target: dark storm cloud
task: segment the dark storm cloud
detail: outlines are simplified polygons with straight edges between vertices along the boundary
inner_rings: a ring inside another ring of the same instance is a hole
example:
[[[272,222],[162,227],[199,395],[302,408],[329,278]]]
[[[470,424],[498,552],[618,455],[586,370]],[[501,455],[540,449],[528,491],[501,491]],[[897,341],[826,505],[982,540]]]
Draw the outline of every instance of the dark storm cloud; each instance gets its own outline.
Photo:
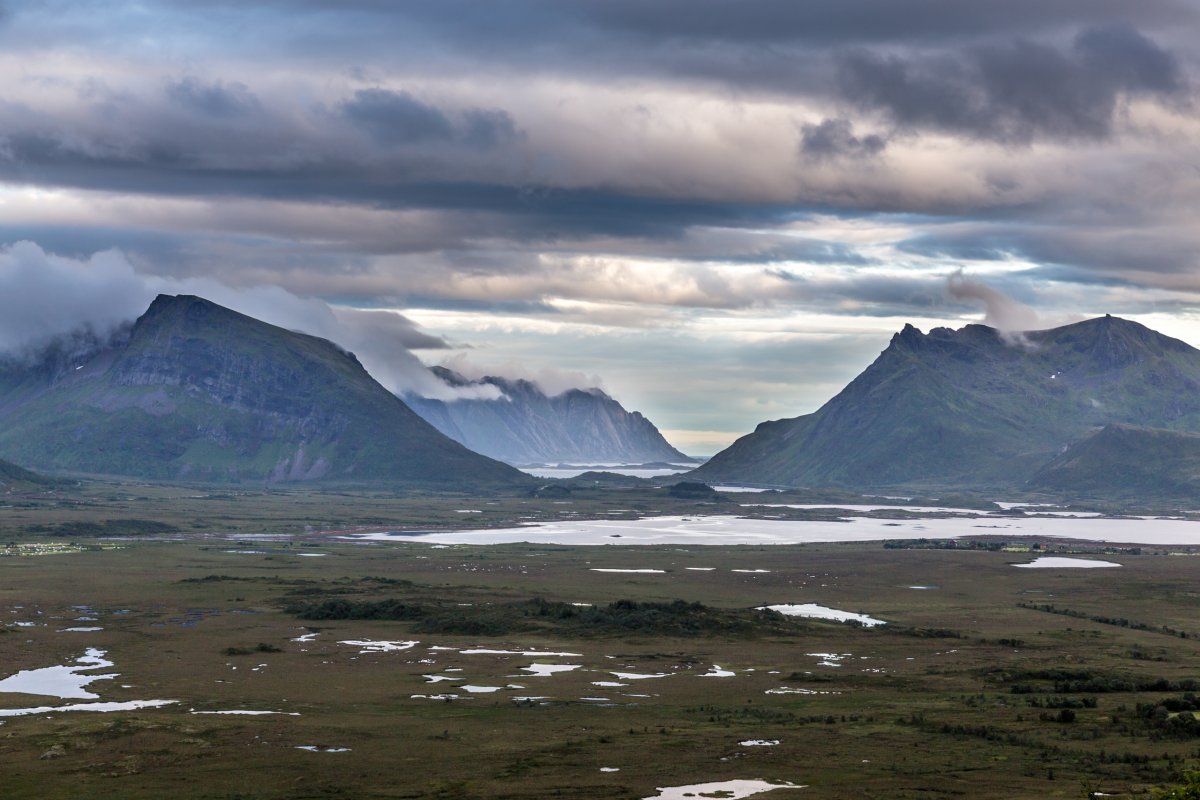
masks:
[[[840,58],[840,85],[845,98],[860,107],[883,110],[901,127],[940,129],[1006,143],[1027,143],[1037,137],[1100,138],[1109,135],[1119,102],[1125,97],[1146,96],[1183,100],[1187,89],[1178,59],[1136,30],[1125,26],[1112,26],[1083,30],[1067,48],[1028,40],[973,46],[956,53],[889,55],[863,50]]]
[[[366,131],[378,142],[388,145],[436,140],[448,140],[453,136],[454,128],[444,113],[437,108],[419,101],[407,92],[397,92],[381,89],[367,89],[356,92],[353,98],[341,104],[340,111],[351,122]]]
[[[305,219],[267,231],[210,221],[212,238],[256,237],[266,250],[294,236],[311,253],[381,254],[477,248],[484,239],[501,254],[601,241],[605,253],[679,259],[862,264],[856,246],[766,237],[764,232],[814,212],[845,219],[878,213],[915,211],[967,219],[1006,219],[1014,233],[954,243],[909,242],[920,255],[1036,253],[1074,263],[1133,255],[1135,236],[1090,247],[1063,222],[1070,214],[1155,217],[1163,206],[1147,193],[1105,196],[1111,172],[1134,172],[1122,150],[1097,152],[1068,189],[1039,185],[1011,152],[972,155],[957,174],[918,181],[903,160],[928,137],[951,158],[980,143],[1099,146],[1115,141],[1129,100],[1148,100],[1170,113],[1185,109],[1191,93],[1197,5],[1169,0],[1012,0],[1006,4],[908,0],[799,3],[786,0],[579,0],[511,0],[505,3],[282,0],[142,3],[65,0],[14,7],[11,24],[0,28],[0,44],[9,51],[87,52],[83,70],[110,53],[125,72],[63,78],[83,98],[71,110],[28,93],[0,108],[0,179],[13,183],[187,199],[299,202],[341,209],[429,212],[430,219],[408,220],[391,236],[309,231]],[[768,122],[747,113],[746,131],[777,125],[783,160],[730,132],[727,121],[756,103],[775,108]],[[1166,230],[1141,261],[1158,270],[1193,266],[1187,238]],[[741,231],[721,242],[691,234],[715,228]],[[681,110],[670,95],[683,91],[697,103]]]
[[[0,160],[0,181],[185,197],[231,195],[279,200],[348,202],[389,209],[429,209],[462,213],[483,212],[501,214],[507,219],[493,233],[548,241],[567,236],[608,235],[674,237],[692,225],[744,225],[795,213],[796,209],[727,201],[645,196],[599,188],[568,189],[551,186],[481,183],[464,180],[429,180],[423,174],[409,175],[430,165],[341,160],[316,153],[298,165],[274,169],[205,168],[193,162],[186,150],[170,142],[119,142],[33,135],[8,137],[7,148],[10,158]]]
[[[1130,22],[1155,26],[1195,21],[1197,8],[1185,0],[1143,0],[1135,5],[1123,0],[1010,0],[1004,3],[947,2],[943,0],[848,0],[818,3],[789,0],[603,0],[512,0],[501,5],[470,0],[444,0],[438,3],[357,0],[264,0],[250,5],[234,0],[211,0],[202,7],[207,14],[215,7],[247,16],[287,16],[293,25],[272,35],[326,34],[326,43],[332,45],[349,24],[362,27],[358,41],[411,29],[454,45],[485,48],[489,53],[510,50],[537,56],[558,50],[587,56],[576,48],[583,41],[597,48],[613,50],[634,40],[647,39],[660,43],[687,41],[757,44],[802,43],[806,45],[837,46],[854,42],[884,43],[975,38],[984,35],[1019,35],[1072,27],[1084,18],[1099,24]],[[187,0],[165,2],[185,15],[200,8]],[[529,53],[533,44],[541,53]]]
[[[378,143],[387,146],[436,141],[460,141],[475,148],[491,148],[518,137],[518,129],[511,115],[502,109],[469,108],[462,112],[461,124],[455,124],[440,108],[417,99],[407,92],[373,88],[355,92],[354,96],[340,104],[339,111],[349,122],[365,131]]]
[[[855,135],[852,122],[844,118],[828,118],[817,124],[807,124],[802,127],[801,150],[803,155],[819,160],[827,160],[845,156],[850,157],[868,157],[880,154],[887,146],[886,138],[877,134],[870,134],[860,137]]]
[[[575,4],[578,15],[590,23],[657,38],[680,37],[727,41],[764,42],[797,41],[821,43],[915,41],[979,36],[982,30],[990,34],[1027,33],[1041,29],[1072,25],[1081,18],[1121,21],[1134,18],[1152,22],[1196,17],[1193,5],[1180,2],[1140,2],[1134,10],[1123,0],[1061,0],[1047,3],[1040,0],[1010,0],[1004,3],[963,3],[940,0],[857,0],[828,3],[805,3],[792,0],[751,0],[742,3],[725,0],[671,0],[649,3],[638,0],[594,0]]]
[[[487,110],[483,109],[470,109],[463,113],[465,123],[462,135],[463,140],[470,145],[481,148],[493,147],[518,136],[518,130],[512,117],[508,112],[498,109]]]

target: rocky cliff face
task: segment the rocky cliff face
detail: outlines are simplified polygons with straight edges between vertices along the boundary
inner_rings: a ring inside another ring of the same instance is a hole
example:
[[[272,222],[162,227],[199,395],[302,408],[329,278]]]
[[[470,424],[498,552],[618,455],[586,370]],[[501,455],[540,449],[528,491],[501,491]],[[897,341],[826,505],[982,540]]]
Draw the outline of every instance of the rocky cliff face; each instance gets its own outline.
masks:
[[[530,381],[488,377],[477,382],[497,387],[505,396],[495,400],[462,400],[447,402],[415,397],[405,398],[415,411],[448,436],[478,452],[513,464],[678,462],[687,463],[690,459],[667,443],[655,426],[640,413],[626,411],[618,402],[598,389],[574,389],[551,397]],[[456,373],[439,367],[433,370],[445,382],[459,386],[472,383]]]
[[[1021,487],[1037,469],[1092,430],[1114,422],[1179,430],[1200,431],[1200,351],[1130,321],[1106,317],[1027,335],[1017,342],[1007,341],[991,328],[973,324],[956,331],[940,327],[924,334],[910,325],[896,335],[878,359],[820,410],[800,418],[764,423],[693,473],[699,478],[783,485],[838,485],[856,489]]]
[[[66,364],[43,362],[0,369],[0,454],[34,467],[162,478],[265,482],[327,480],[464,487],[525,482],[526,477],[507,466],[471,452],[437,432],[370,377],[354,357],[328,341],[271,326],[194,296],[158,297],[121,343]]]

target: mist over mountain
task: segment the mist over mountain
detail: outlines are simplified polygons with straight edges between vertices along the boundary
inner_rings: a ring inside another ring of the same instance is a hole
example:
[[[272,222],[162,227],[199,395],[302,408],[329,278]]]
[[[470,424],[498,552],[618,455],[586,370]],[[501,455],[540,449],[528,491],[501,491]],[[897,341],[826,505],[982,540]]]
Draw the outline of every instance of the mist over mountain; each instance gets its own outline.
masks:
[[[485,386],[497,389],[497,399],[462,399],[449,402],[406,394],[404,398],[414,411],[447,436],[478,452],[512,464],[583,463],[620,462],[624,463],[669,462],[687,463],[691,460],[668,443],[654,425],[638,412],[628,412],[621,404],[598,388],[570,389],[551,396],[533,381],[489,376],[474,381],[444,367],[434,367],[436,376],[452,387]]]
[[[0,364],[0,456],[34,469],[65,470],[165,479],[273,482],[326,480],[436,486],[521,484],[528,478],[512,468],[472,452],[437,432],[370,376],[353,355],[324,339],[279,328],[191,295],[160,295],[120,340],[102,348],[51,347],[39,359],[14,359]]]
[[[1029,331],[1016,338],[980,324],[956,330],[937,328],[925,334],[910,325],[894,335],[887,349],[844,390],[811,415],[763,423],[690,475],[712,481],[740,481],[768,485],[841,486],[851,488],[1019,488],[1078,441],[1106,425],[1120,424],[1179,431],[1200,431],[1200,350],[1134,322],[1108,316],[1042,331]]]

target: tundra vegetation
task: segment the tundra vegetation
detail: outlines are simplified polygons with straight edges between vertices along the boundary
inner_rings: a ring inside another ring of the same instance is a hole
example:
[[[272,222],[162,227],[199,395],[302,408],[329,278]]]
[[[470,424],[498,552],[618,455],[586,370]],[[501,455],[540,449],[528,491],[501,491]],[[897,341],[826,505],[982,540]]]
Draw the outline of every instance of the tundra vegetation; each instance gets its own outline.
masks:
[[[652,487],[476,495],[238,490],[91,481],[6,497],[0,512],[5,555],[0,559],[0,676],[76,662],[91,647],[113,663],[89,688],[103,702],[174,700],[170,705],[107,713],[59,712],[0,717],[0,794],[7,798],[571,797],[644,799],[663,786],[746,778],[804,784],[796,796],[913,798],[957,794],[975,798],[1186,795],[1189,771],[1200,765],[1200,583],[1200,561],[1190,547],[1128,547],[968,535],[951,547],[933,542],[731,546],[444,545],[346,539],[356,529],[500,526],[528,520],[738,512],[727,497],[682,498]],[[872,628],[755,610],[786,603],[815,603],[887,621]],[[1013,569],[1034,554],[1092,555],[1121,563],[1120,570]],[[77,701],[0,693],[0,712]],[[815,497],[795,493],[777,499],[800,504]]]

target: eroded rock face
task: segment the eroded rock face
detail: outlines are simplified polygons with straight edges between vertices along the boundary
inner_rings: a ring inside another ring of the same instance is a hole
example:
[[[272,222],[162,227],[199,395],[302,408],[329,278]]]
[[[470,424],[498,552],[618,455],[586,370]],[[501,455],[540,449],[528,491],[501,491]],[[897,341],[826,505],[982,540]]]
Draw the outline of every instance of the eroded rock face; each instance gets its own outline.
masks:
[[[271,326],[199,298],[159,296],[123,340],[74,362],[57,357],[55,365],[32,364],[0,371],[0,452],[39,467],[152,477],[267,482],[330,480],[380,481],[446,485],[525,483],[525,477],[511,468],[471,452],[437,432],[369,376],[355,357],[327,341]]]

